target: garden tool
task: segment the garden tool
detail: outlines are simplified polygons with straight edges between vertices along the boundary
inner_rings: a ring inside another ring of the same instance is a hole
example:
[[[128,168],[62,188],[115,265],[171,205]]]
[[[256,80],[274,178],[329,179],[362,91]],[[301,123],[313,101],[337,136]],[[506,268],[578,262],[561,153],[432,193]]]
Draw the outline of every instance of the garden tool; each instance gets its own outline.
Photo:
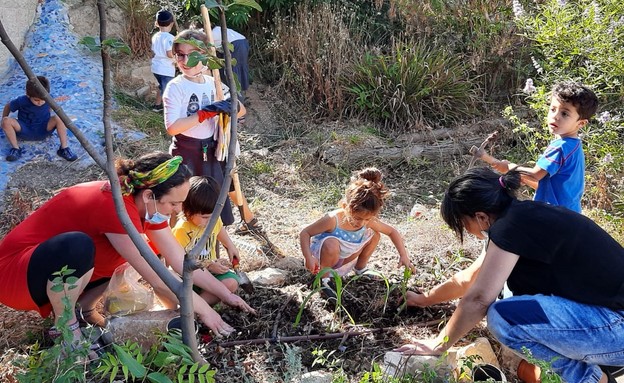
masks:
[[[471,168],[476,160],[478,158],[491,165],[497,161],[493,157],[483,151],[487,146],[490,143],[496,139],[498,135],[498,131],[494,131],[483,141],[479,147],[472,146],[469,151],[473,156],[469,164],[468,168]]]
[[[250,294],[254,292],[254,288],[253,285],[248,277],[245,272],[241,271],[240,268],[239,259],[235,256],[232,261],[233,268],[239,278],[240,286],[246,293]]]

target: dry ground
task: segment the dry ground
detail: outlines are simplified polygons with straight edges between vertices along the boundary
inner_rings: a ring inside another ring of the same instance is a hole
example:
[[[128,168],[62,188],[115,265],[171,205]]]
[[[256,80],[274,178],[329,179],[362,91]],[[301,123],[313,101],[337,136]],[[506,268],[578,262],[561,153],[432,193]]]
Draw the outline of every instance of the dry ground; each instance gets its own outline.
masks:
[[[419,270],[408,282],[409,288],[426,289],[464,267],[475,257],[480,249],[477,241],[470,239],[462,246],[440,220],[437,208],[444,186],[456,171],[467,166],[467,158],[461,156],[437,163],[431,160],[415,159],[388,163],[382,159],[372,158],[368,164],[329,166],[319,159],[326,145],[342,145],[356,151],[359,146],[389,140],[354,121],[339,123],[309,123],[288,107],[270,89],[253,87],[249,92],[248,116],[240,137],[244,153],[238,161],[244,192],[271,241],[280,249],[281,257],[256,255],[243,259],[242,268],[247,272],[270,266],[288,270],[289,278],[283,286],[257,289],[254,295],[243,295],[258,311],[258,316],[252,317],[221,307],[223,317],[239,331],[226,341],[335,333],[350,331],[372,330],[370,334],[336,339],[277,343],[266,342],[252,345],[219,345],[215,342],[202,346],[206,356],[219,371],[218,382],[284,381],[295,372],[322,368],[317,363],[313,368],[314,350],[336,351],[327,359],[343,369],[354,382],[389,350],[415,337],[426,336],[436,332],[436,324],[452,313],[452,305],[442,305],[426,309],[397,311],[399,293],[396,289],[386,301],[384,283],[361,280],[352,282],[345,290],[345,306],[354,319],[354,326],[345,314],[316,294],[306,304],[299,327],[292,327],[301,303],[310,293],[311,276],[304,269],[298,243],[298,233],[302,228],[336,206],[352,171],[365,166],[378,166],[386,175],[385,181],[394,193],[380,217],[396,227],[402,234],[411,257]],[[65,164],[60,169],[50,163],[33,163],[24,167],[13,177],[5,197],[2,234],[60,187],[103,176],[97,168],[77,169]],[[33,313],[18,312],[0,305],[0,349],[5,356],[0,367],[0,380],[7,381],[13,352],[21,353],[50,324]],[[396,268],[398,256],[390,240],[384,237],[370,264],[371,268],[380,271],[392,282],[401,282],[402,271]],[[408,214],[414,203],[424,204],[427,209],[421,218],[411,219]],[[251,237],[239,237],[243,242],[261,244]],[[477,329],[467,340],[485,332]]]

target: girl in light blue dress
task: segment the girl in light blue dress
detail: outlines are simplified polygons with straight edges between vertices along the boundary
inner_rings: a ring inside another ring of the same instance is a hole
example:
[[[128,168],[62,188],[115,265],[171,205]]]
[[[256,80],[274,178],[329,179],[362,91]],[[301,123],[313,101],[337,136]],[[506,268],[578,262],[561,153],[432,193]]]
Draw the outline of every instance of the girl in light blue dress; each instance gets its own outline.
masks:
[[[300,234],[300,243],[306,267],[310,272],[315,273],[326,267],[337,269],[341,275],[347,274],[353,267],[356,274],[360,275],[367,271],[367,264],[379,242],[381,234],[385,234],[391,239],[399,254],[399,260],[398,267],[403,266],[413,269],[412,265],[400,233],[393,227],[381,221],[378,217],[389,191],[381,181],[382,175],[377,168],[366,168],[353,177],[345,192],[345,196],[340,203],[340,208],[329,213],[302,230]]]

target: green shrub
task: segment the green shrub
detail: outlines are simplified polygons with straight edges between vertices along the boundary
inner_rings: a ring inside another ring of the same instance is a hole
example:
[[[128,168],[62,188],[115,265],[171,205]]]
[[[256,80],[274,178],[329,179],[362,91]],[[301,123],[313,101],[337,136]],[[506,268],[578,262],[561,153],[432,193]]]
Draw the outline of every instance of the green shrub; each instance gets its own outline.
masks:
[[[473,87],[467,66],[457,55],[453,55],[439,47],[432,47],[420,42],[396,43],[389,54],[366,54],[355,68],[354,74],[344,77],[347,91],[354,97],[354,106],[373,119],[382,122],[386,128],[401,132],[421,128],[425,125],[434,125],[454,122],[463,118],[474,110],[474,100],[478,93]]]

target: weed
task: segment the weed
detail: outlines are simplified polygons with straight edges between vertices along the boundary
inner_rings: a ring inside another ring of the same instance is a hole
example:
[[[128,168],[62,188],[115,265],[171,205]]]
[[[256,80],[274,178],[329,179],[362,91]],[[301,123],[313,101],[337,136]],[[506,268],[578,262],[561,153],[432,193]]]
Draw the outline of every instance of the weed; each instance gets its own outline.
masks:
[[[270,174],[273,172],[273,168],[271,164],[265,161],[255,161],[251,166],[251,172],[254,176],[258,176],[264,174]]]
[[[101,364],[95,369],[95,373],[111,382],[123,376],[124,381],[140,379],[147,379],[153,382],[201,382],[210,383],[214,381],[215,370],[211,370],[208,364],[201,364],[193,361],[190,350],[182,341],[180,330],[173,330],[168,333],[159,335],[159,341],[148,351],[144,353],[138,343],[128,341],[121,345],[113,344],[113,352],[106,353],[101,358]]]
[[[533,364],[539,367],[541,371],[540,376],[540,381],[543,383],[562,383],[563,381],[559,375],[553,371],[552,367],[552,363],[558,359],[557,356],[550,361],[546,361],[540,360],[534,357],[529,349],[525,347],[522,347],[522,352],[529,363]]]

